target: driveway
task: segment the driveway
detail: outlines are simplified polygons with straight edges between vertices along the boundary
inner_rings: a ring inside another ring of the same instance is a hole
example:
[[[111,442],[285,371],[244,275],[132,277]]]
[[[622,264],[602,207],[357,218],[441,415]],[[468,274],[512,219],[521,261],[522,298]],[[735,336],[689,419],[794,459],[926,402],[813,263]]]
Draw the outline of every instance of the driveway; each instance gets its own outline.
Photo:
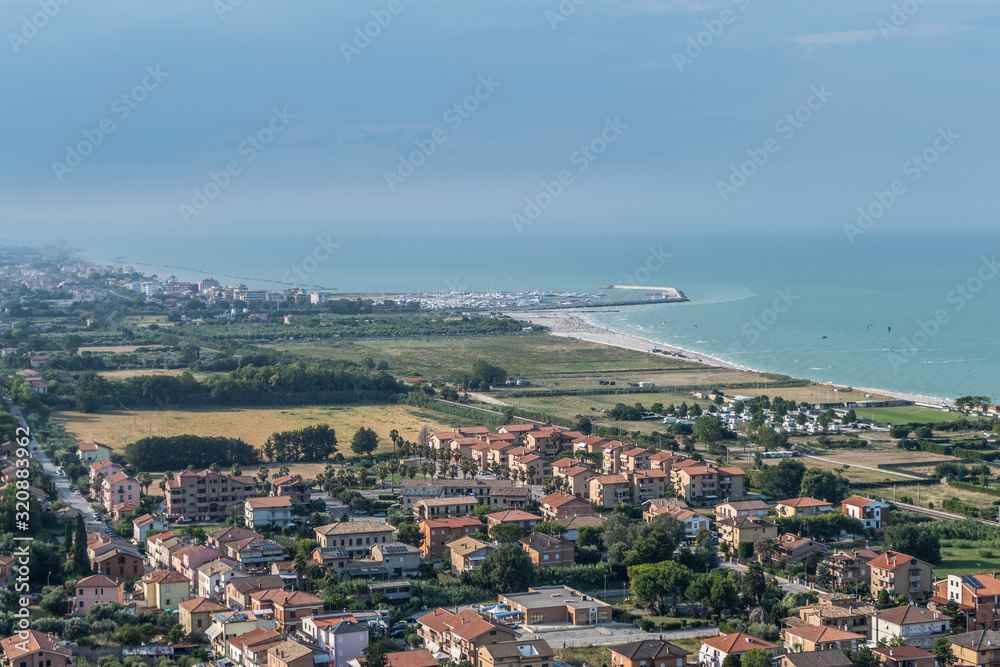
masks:
[[[71,486],[66,475],[59,475],[56,468],[32,434],[30,443],[32,457],[41,463],[44,470],[54,482],[56,486],[58,498],[66,502],[84,517],[88,532],[107,532],[106,524],[97,519],[92,507],[76,489]],[[27,428],[27,424],[24,419],[20,408],[10,402],[10,410],[12,415],[19,419],[23,427]]]

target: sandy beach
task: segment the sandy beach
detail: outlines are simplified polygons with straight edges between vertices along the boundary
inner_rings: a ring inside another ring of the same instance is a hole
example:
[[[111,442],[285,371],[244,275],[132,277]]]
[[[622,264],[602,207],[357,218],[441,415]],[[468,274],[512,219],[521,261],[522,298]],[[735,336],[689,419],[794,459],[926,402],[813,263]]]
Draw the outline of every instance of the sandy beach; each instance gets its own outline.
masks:
[[[534,324],[548,327],[552,335],[567,337],[619,348],[623,348],[652,354],[654,348],[671,352],[684,360],[709,366],[762,373],[767,372],[728,362],[711,355],[707,355],[662,342],[622,333],[594,325],[572,310],[552,311],[510,312],[509,317]],[[945,399],[862,387],[853,387],[854,390],[870,394],[871,399],[897,399],[930,404],[946,404],[950,402]],[[847,388],[845,386],[812,381],[818,386],[830,386],[840,388]]]

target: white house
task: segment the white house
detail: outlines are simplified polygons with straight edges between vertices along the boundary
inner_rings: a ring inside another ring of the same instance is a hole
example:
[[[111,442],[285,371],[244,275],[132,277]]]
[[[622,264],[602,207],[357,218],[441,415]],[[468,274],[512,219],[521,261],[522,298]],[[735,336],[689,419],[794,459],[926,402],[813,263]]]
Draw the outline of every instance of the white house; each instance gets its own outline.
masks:
[[[287,496],[274,496],[272,497],[258,497],[248,498],[245,502],[245,515],[246,525],[250,528],[255,528],[266,525],[285,526],[292,521],[292,506],[291,499]]]
[[[777,653],[777,646],[768,642],[744,633],[729,634],[703,639],[699,651],[698,660],[699,664],[705,667],[720,667],[725,659],[730,654],[740,655],[752,649],[763,649],[775,657]]]
[[[905,605],[881,611],[874,617],[872,625],[872,642],[877,643],[881,640],[888,641],[897,636],[901,637],[905,644],[929,650],[938,637],[950,635],[950,625],[952,618],[942,613],[911,605]]]

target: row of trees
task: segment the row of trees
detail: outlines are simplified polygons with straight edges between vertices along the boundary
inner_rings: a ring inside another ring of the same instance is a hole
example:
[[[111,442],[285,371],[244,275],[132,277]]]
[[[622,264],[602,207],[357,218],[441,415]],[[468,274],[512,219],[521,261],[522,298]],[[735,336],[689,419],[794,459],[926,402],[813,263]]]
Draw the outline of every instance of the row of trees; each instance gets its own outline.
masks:
[[[279,461],[286,462],[323,460],[333,455],[337,450],[337,439],[335,430],[326,424],[308,426],[302,429],[279,432],[270,435],[262,447],[262,454],[270,461]]]

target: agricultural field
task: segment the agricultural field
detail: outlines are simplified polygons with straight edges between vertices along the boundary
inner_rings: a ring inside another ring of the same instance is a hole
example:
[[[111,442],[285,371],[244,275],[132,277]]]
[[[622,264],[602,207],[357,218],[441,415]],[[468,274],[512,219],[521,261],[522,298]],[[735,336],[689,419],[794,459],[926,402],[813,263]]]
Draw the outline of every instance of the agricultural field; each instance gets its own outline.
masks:
[[[119,345],[115,346],[82,346],[78,348],[78,355],[85,352],[98,353],[127,354],[131,354],[143,348],[154,352],[165,348],[158,345]]]
[[[352,405],[344,406],[267,407],[247,408],[213,408],[178,410],[151,410],[115,411],[92,414],[69,412],[55,412],[52,418],[60,423],[79,441],[100,441],[120,451],[130,442],[149,435],[169,436],[186,434],[235,437],[259,448],[272,433],[329,423],[336,431],[340,444],[339,449],[347,457],[353,456],[349,446],[350,440],[356,430],[362,426],[373,428],[381,439],[378,453],[391,452],[392,445],[387,436],[394,427],[404,439],[415,441],[421,425],[425,424],[433,431],[450,430],[453,426],[470,425],[416,408],[400,405]]]
[[[942,563],[934,568],[934,573],[939,579],[952,574],[958,575],[1000,571],[1000,550],[976,542],[952,540],[943,540],[941,544]]]
[[[176,376],[185,372],[185,369],[129,369],[125,370],[101,371],[97,373],[109,381],[119,381],[134,377],[159,375],[166,376]],[[210,375],[210,373],[196,372],[191,374],[198,380],[202,381]]]

